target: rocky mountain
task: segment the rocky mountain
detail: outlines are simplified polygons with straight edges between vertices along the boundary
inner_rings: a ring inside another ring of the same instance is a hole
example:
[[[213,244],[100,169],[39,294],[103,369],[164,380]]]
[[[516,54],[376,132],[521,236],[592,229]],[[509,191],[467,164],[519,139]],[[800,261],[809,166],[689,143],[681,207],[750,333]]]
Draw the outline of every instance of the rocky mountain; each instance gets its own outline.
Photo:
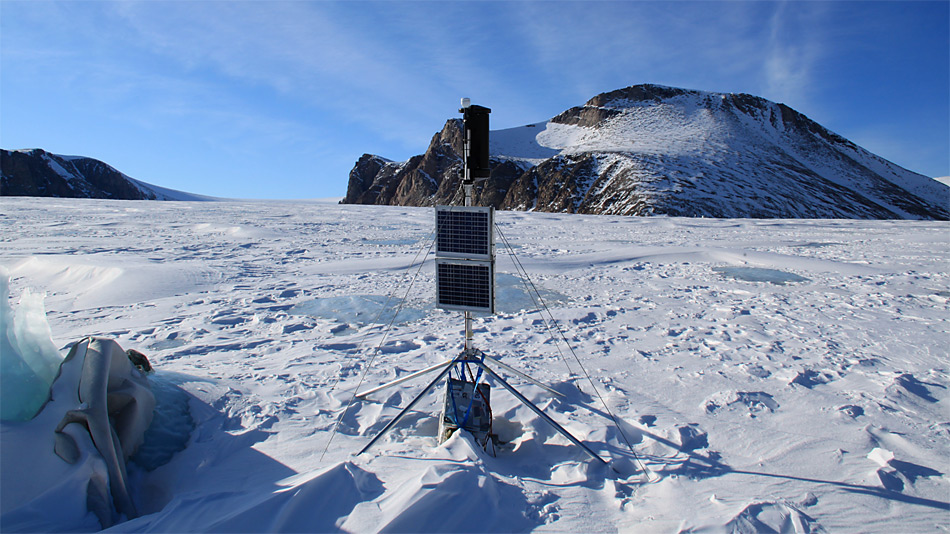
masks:
[[[476,188],[476,203],[501,209],[602,214],[743,218],[949,219],[950,215],[950,187],[931,178],[903,169],[830,131],[790,107],[747,94],[722,94],[650,85],[639,85],[601,94],[542,123],[491,132],[492,174]],[[341,203],[412,205],[450,204],[456,199],[461,170],[461,119],[451,119],[433,138],[426,153],[399,163],[373,155],[363,155],[350,173],[347,195]]]
[[[40,149],[10,151],[0,149],[0,196],[25,196],[91,198],[130,200],[209,200],[209,198],[155,186],[131,178],[99,160],[86,157],[56,155]]]

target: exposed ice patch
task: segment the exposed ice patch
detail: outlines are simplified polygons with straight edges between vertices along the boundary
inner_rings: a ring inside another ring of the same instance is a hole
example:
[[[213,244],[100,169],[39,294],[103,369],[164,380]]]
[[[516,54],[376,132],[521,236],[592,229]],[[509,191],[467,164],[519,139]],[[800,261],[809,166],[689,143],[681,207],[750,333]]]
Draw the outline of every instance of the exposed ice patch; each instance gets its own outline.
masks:
[[[809,279],[795,274],[775,269],[752,267],[730,266],[722,266],[720,267],[712,267],[714,271],[719,273],[725,278],[751,282],[765,282],[777,285],[785,285],[789,283],[797,283],[810,281]]]
[[[520,311],[533,311],[538,309],[541,303],[537,301],[537,297],[534,293],[534,288],[528,290],[524,281],[519,277],[506,273],[496,273],[496,308],[499,313],[516,313]],[[569,302],[569,297],[557,292],[536,286],[545,305],[551,307]]]
[[[344,324],[404,324],[419,320],[427,316],[430,309],[435,309],[435,303],[430,301],[414,306],[405,306],[396,313],[399,301],[396,297],[390,298],[379,295],[350,295],[322,298],[296,304],[287,311],[292,315],[304,315],[331,320]],[[495,294],[497,313],[513,313],[537,310],[540,306],[533,289],[527,290],[522,279],[508,273],[497,273]],[[557,292],[538,287],[537,289],[545,305],[550,307],[568,302],[568,297]],[[171,348],[175,344],[158,341],[152,348]]]

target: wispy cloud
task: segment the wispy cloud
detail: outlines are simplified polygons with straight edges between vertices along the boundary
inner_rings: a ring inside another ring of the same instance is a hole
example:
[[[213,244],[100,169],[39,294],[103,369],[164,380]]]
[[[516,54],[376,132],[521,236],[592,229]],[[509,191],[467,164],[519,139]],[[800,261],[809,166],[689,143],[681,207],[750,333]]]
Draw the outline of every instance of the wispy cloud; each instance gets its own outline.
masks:
[[[446,87],[460,84],[461,70],[445,51],[452,51],[451,36],[430,29],[441,27],[430,19],[424,21],[410,9],[402,13],[386,5],[367,5],[366,11],[334,3],[276,2],[203,2],[160,4],[145,3],[116,5],[123,20],[140,36],[139,43],[191,70],[207,70],[238,83],[272,90],[290,101],[335,115],[341,121],[353,121],[383,137],[418,146],[421,137],[431,137],[434,121],[444,120],[444,114],[433,107]],[[394,32],[405,32],[405,40],[394,48]]]
[[[763,74],[765,79],[764,96],[774,100],[788,102],[806,102],[814,84],[813,69],[823,50],[821,14],[821,5],[796,5],[794,10],[789,10],[787,1],[775,3],[775,8],[768,25],[769,31]]]
[[[100,39],[109,58],[86,58],[90,64],[102,59],[109,69],[128,68],[126,77],[116,72],[112,83],[100,80],[105,91],[136,91],[160,70],[161,82],[172,87],[177,76],[183,87],[173,87],[165,101],[179,95],[183,103],[196,94],[227,86],[228,92],[257,91],[273,93],[271,98],[369,131],[390,142],[418,150],[456,105],[458,96],[482,98],[499,112],[492,118],[511,125],[545,119],[602,91],[637,83],[651,82],[700,88],[756,92],[756,68],[760,68],[759,82],[771,95],[790,95],[807,87],[811,52],[788,38],[783,7],[765,24],[758,4],[621,2],[435,3],[209,2],[131,2],[96,4],[103,19],[89,15],[90,40]],[[116,62],[116,45],[140,52],[145,58]],[[202,97],[196,101],[213,108],[230,100]]]
[[[538,61],[551,76],[561,75],[578,95],[592,96],[598,92],[637,83],[656,83],[714,90],[755,92],[761,85],[761,74],[765,60],[763,54],[768,48],[766,5],[746,2],[569,2],[553,4],[526,3],[521,10],[523,23]]]
[[[400,159],[421,151],[446,118],[455,116],[459,96],[493,107],[492,123],[495,129],[544,120],[599,93],[637,83],[654,83],[724,92],[746,92],[785,102],[821,121],[822,110],[843,113],[840,96],[861,83],[838,73],[843,68],[882,77],[869,65],[880,51],[907,50],[903,34],[882,45],[868,36],[893,35],[895,27],[883,13],[906,10],[889,3],[572,1],[542,2],[390,2],[208,1],[182,2],[5,2],[1,48],[5,108],[19,101],[40,102],[26,93],[42,91],[61,117],[48,116],[49,128],[99,115],[110,118],[115,126],[200,140],[227,155],[252,148],[296,147],[299,152],[318,151],[337,160],[342,176],[362,150]]]

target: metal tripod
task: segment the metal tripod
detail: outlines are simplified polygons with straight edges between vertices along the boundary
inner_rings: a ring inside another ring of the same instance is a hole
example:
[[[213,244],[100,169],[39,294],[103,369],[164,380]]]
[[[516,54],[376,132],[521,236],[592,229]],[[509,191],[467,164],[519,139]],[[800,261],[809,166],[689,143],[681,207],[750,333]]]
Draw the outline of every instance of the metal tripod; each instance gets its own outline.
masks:
[[[592,458],[606,465],[606,461],[599,456],[586,445],[571,434],[542,410],[519,392],[485,363],[490,362],[534,384],[555,395],[564,397],[561,393],[556,391],[498,360],[473,349],[476,354],[468,355],[465,351],[454,358],[411,374],[365,392],[357,394],[355,398],[364,399],[370,394],[432,372],[441,371],[422,391],[359,452],[359,455],[367,451],[383,436],[396,425],[403,416],[407,413],[450,372],[453,366],[457,364],[474,364],[482,369],[520,401],[555,428],[555,430],[574,444],[580,447]]]
[[[487,355],[473,347],[472,311],[464,311],[464,351],[454,358],[400,378],[378,387],[355,395],[355,398],[364,399],[370,394],[432,372],[440,371],[436,377],[391,421],[358,453],[361,454],[369,449],[383,436],[430,391],[446,376],[456,364],[463,366],[471,363],[483,370],[535,413],[554,427],[557,432],[582,449],[594,459],[606,465],[608,463],[521,394],[489,366],[487,361],[542,388],[552,394],[563,397],[562,394],[539,382],[527,375]],[[467,124],[463,131],[463,178],[461,186],[464,193],[464,206],[472,206],[474,183],[471,170],[472,133]],[[485,115],[483,148],[487,160],[487,115]],[[477,174],[485,179],[488,175],[482,168]],[[463,99],[463,107],[460,111],[465,112],[467,99]],[[480,110],[491,112],[486,107]],[[466,113],[466,124],[469,117]]]

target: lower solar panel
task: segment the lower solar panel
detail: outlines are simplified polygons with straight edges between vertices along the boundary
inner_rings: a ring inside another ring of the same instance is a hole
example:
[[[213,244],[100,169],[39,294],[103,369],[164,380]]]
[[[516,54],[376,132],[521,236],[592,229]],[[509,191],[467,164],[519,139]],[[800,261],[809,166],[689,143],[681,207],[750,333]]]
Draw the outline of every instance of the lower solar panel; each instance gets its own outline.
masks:
[[[494,313],[494,266],[492,261],[457,261],[436,259],[437,306],[443,309],[452,310]]]

